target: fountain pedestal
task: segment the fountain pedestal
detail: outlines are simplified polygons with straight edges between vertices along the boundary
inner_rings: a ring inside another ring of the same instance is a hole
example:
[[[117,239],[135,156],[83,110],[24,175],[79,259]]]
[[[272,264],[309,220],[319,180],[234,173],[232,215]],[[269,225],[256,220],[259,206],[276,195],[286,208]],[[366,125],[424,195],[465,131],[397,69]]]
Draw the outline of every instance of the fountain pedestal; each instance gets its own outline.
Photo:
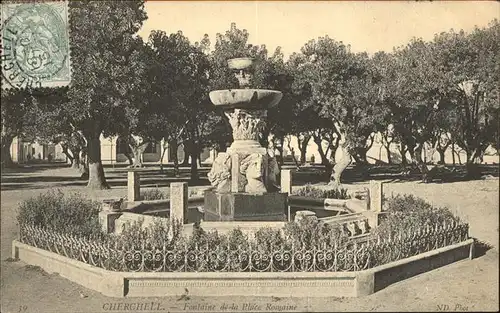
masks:
[[[277,104],[283,98],[280,91],[256,89],[213,90],[209,95],[213,104],[223,108],[231,126],[234,140],[227,152],[219,153],[214,161],[208,177],[215,190],[205,192],[205,220],[212,221],[235,221],[239,220],[252,221],[278,221],[283,220],[287,207],[287,194],[279,193],[277,178],[279,170],[274,154],[269,155],[266,148],[261,146],[259,142],[259,136],[264,128],[267,115],[267,109]],[[242,72],[252,64],[248,59],[233,59],[229,61],[230,68],[240,71],[241,75],[237,76],[240,81],[240,86],[249,80],[249,75],[245,76]]]
[[[205,191],[205,197],[204,208],[205,212],[204,221],[284,221],[286,216],[287,204],[287,193],[277,193],[253,194],[237,192],[222,193],[214,191]]]

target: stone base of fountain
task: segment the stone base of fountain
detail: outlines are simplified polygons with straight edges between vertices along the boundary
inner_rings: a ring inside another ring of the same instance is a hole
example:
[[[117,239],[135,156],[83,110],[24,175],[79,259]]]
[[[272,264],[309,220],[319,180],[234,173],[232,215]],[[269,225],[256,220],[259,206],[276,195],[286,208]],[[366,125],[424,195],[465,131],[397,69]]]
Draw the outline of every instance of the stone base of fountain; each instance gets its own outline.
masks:
[[[205,191],[204,198],[204,221],[284,221],[286,218],[286,214],[288,206],[287,201],[287,193],[275,193],[253,194],[238,192],[240,193],[227,192],[229,193],[220,193],[216,191],[211,190]]]

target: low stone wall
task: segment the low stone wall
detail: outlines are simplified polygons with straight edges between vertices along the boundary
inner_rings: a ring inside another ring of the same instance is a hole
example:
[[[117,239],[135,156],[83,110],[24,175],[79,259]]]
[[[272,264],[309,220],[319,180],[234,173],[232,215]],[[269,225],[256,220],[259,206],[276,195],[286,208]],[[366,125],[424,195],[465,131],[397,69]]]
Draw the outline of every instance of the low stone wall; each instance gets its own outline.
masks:
[[[142,227],[146,227],[153,224],[156,221],[165,222],[169,222],[169,211],[165,211],[165,216],[161,215],[161,216],[148,215],[135,213],[126,212],[118,213],[114,213],[114,215],[108,215],[107,221],[108,229],[104,229],[106,233],[120,233],[123,229],[124,225],[128,222],[132,223],[135,222],[142,221]],[[188,217],[192,220],[200,220],[203,215],[197,208],[188,208]],[[192,229],[192,224],[185,224],[186,228]],[[100,213],[100,217],[101,216],[108,213]],[[102,224],[106,223],[103,220]]]
[[[58,273],[65,278],[110,297],[150,297],[181,296],[188,288],[190,296],[218,296],[222,294],[226,296],[257,296],[294,297],[305,294],[309,297],[358,297],[371,294],[393,283],[436,268],[458,261],[472,258],[473,239],[469,239],[460,243],[448,246],[363,271],[351,272],[269,272],[261,273],[221,272],[175,273],[163,272],[114,272],[95,267],[66,257],[21,243],[17,239],[13,241],[12,257],[28,264],[38,266],[50,273]]]
[[[165,199],[163,200],[147,200],[128,202],[127,205],[127,211],[131,213],[148,213],[152,211],[159,211],[166,210],[170,209],[171,203],[170,199]],[[199,197],[192,197],[188,198],[188,207],[194,207],[203,206],[204,202],[204,197],[197,196]]]
[[[253,238],[255,234],[259,229],[266,228],[270,228],[282,231],[286,223],[287,222],[271,221],[220,221],[203,221],[199,224],[201,228],[206,231],[216,230],[222,234],[227,234],[235,229],[239,229],[245,234],[249,236],[249,238]],[[183,232],[186,234],[192,234],[194,224],[188,224],[183,226]]]

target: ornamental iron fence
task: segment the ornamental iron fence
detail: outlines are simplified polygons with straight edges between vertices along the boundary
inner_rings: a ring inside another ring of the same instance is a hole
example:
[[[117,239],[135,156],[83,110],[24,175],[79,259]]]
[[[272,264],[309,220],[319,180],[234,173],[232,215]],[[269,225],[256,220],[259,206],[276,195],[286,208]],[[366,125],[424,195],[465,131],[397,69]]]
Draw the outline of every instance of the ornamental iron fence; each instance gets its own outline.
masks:
[[[468,224],[455,223],[422,228],[399,233],[385,238],[370,236],[363,242],[346,243],[341,245],[305,248],[292,245],[276,245],[272,247],[260,245],[252,241],[239,245],[231,244],[214,246],[193,244],[186,242],[157,245],[145,240],[139,245],[129,245],[120,243],[113,237],[93,239],[64,234],[37,226],[25,225],[20,226],[20,241],[25,244],[48,251],[98,267],[113,271],[152,272],[319,272],[358,271],[363,270],[468,240]]]

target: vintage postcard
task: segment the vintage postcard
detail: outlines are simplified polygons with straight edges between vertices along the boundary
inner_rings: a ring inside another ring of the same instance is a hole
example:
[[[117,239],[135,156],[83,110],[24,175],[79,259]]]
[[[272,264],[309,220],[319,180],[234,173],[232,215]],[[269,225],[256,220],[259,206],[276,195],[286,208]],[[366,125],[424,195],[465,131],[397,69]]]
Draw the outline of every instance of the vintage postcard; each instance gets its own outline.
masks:
[[[216,312],[423,312],[499,311],[499,229],[500,3],[492,1],[110,1],[68,1],[21,0],[1,2],[1,268],[1,313]]]

